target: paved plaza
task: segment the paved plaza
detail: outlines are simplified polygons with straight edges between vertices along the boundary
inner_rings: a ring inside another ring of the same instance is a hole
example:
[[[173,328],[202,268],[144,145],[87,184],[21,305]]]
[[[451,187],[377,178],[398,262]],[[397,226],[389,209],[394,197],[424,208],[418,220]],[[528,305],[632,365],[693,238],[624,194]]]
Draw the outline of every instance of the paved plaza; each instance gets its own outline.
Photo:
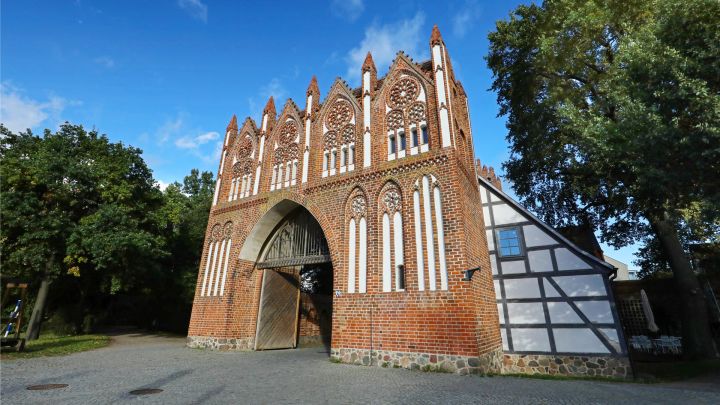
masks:
[[[524,378],[464,376],[330,363],[326,351],[321,348],[259,352],[217,352],[184,348],[184,339],[138,334],[127,334],[114,337],[115,342],[107,348],[60,357],[2,361],[2,404],[73,404],[141,402],[182,404],[207,403],[237,404],[270,403],[329,403],[334,404],[357,403],[501,403],[524,404],[562,403],[653,403],[720,404],[720,388],[711,384],[678,384],[658,385],[580,381],[556,381]],[[69,384],[66,388],[43,391],[30,391],[25,387],[36,384]],[[129,395],[130,391],[143,388],[160,388],[162,393],[142,396]]]

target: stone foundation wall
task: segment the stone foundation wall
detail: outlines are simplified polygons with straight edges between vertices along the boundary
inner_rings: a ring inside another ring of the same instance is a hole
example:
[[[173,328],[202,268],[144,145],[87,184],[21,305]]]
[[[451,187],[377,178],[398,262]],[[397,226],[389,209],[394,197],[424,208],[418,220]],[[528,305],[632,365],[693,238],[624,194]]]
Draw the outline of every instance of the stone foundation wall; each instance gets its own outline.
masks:
[[[237,350],[252,350],[254,347],[254,338],[224,338],[201,336],[188,336],[186,345],[191,348],[203,348],[222,351]]]
[[[479,374],[496,373],[500,371],[502,364],[502,351],[498,350],[476,357],[472,357],[456,355],[401,352],[380,350],[371,351],[366,349],[346,348],[340,348],[331,350],[331,359],[348,364],[397,368],[404,368],[414,370],[468,374]]]
[[[538,374],[557,375],[626,378],[632,378],[632,374],[629,361],[627,357],[570,356],[503,354],[502,374]]]

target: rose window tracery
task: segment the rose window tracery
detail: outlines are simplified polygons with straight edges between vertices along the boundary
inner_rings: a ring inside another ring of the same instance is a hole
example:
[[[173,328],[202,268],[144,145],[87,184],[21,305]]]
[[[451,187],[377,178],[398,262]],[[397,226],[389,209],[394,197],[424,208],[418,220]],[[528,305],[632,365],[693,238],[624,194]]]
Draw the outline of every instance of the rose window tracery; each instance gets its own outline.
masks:
[[[326,116],[325,123],[328,128],[332,130],[337,130],[341,128],[345,124],[349,123],[352,118],[353,114],[351,105],[346,101],[341,99],[336,101],[330,109]]]
[[[401,198],[399,193],[396,189],[391,189],[385,193],[383,200],[385,206],[390,213],[397,211],[400,207],[401,202]]]
[[[387,123],[388,129],[395,130],[404,128],[404,118],[402,110],[394,110],[387,114]]]
[[[329,149],[333,148],[337,146],[337,133],[333,130],[326,132],[324,141],[325,149]]]
[[[361,216],[365,214],[366,206],[366,201],[364,197],[362,196],[356,196],[353,200],[351,206],[353,212],[355,216]]]
[[[249,135],[243,137],[238,146],[238,150],[237,155],[241,158],[247,157],[251,155],[254,149],[253,141]]]
[[[419,84],[413,78],[407,77],[403,77],[395,82],[389,93],[388,102],[393,108],[402,108],[416,100],[419,92]]]
[[[224,225],[223,230],[223,234],[225,238],[230,238],[231,234],[232,236],[233,227],[233,223],[230,221],[229,221]]]
[[[416,102],[409,108],[408,114],[410,123],[419,123],[426,120],[425,107],[423,103]]]
[[[223,234],[221,225],[219,223],[214,225],[211,231],[211,240],[217,240],[221,239]]]
[[[298,129],[296,123],[293,121],[287,121],[282,127],[279,135],[278,144],[282,146],[286,146],[294,143],[298,133]]]
[[[349,124],[344,127],[342,131],[343,143],[347,144],[355,142],[355,127],[351,124]]]
[[[253,169],[253,163],[252,159],[246,158],[235,163],[232,168],[233,172],[236,176],[241,175],[247,175],[252,173]]]

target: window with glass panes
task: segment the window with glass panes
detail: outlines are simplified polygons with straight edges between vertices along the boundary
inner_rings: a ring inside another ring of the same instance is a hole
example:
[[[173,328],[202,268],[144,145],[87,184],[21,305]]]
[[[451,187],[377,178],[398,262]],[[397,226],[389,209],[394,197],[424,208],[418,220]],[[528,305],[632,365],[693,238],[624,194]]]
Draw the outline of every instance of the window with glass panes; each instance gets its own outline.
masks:
[[[519,229],[517,228],[503,228],[497,230],[498,248],[499,256],[518,256],[522,254]]]

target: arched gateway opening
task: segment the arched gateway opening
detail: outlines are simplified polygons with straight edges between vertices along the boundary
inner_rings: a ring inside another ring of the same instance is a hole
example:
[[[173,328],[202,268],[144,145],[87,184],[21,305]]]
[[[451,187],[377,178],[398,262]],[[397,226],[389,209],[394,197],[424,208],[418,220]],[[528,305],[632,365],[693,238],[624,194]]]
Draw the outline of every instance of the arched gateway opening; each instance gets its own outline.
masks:
[[[298,346],[323,344],[326,348],[330,347],[332,316],[332,301],[333,275],[328,244],[320,225],[308,210],[298,204],[286,201],[277,206],[256,225],[255,241],[249,239],[246,243],[257,243],[257,234],[265,234],[265,239],[256,258],[256,269],[262,272],[262,280],[255,341],[255,350],[294,348]],[[263,220],[269,220],[277,224],[271,228]],[[284,215],[278,222],[278,216]]]

